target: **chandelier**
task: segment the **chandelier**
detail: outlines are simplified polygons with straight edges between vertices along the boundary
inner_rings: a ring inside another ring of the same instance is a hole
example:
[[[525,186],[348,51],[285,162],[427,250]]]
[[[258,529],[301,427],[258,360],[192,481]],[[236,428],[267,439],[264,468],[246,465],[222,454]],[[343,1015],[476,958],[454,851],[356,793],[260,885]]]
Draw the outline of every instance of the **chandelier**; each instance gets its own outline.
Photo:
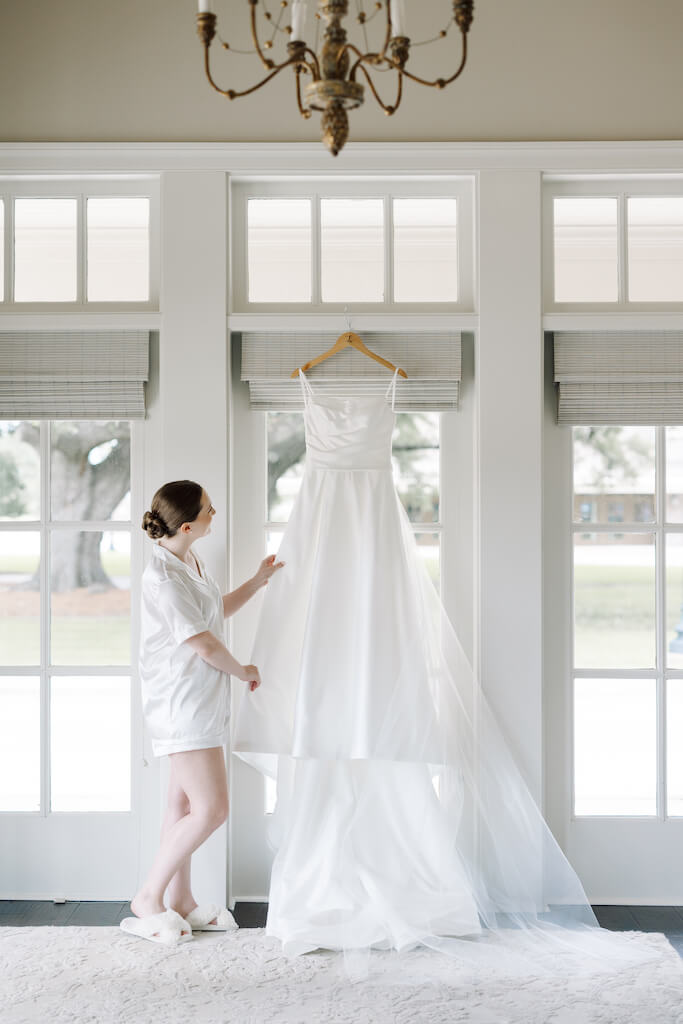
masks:
[[[473,19],[474,0],[452,0],[452,14],[448,23],[433,39],[412,42],[407,30],[403,0],[376,0],[369,15],[363,8],[364,0],[356,0],[356,20],[360,27],[366,53],[349,41],[342,20],[348,16],[349,0],[317,0],[313,47],[305,39],[309,0],[274,0],[279,4],[276,15],[270,11],[265,0],[248,0],[254,51],[235,50],[228,41],[218,38],[224,49],[237,53],[254,53],[267,71],[266,76],[245,90],[221,89],[212,78],[209,50],[217,31],[217,16],[211,9],[213,0],[199,0],[197,31],[204,48],[206,75],[212,87],[231,100],[253,93],[289,67],[295,75],[297,104],[300,114],[308,120],[314,111],[322,111],[322,140],[335,157],[347,141],[349,129],[347,111],[363,104],[365,83],[386,115],[393,115],[402,100],[404,78],[440,90],[458,78],[465,66],[467,55],[467,34]],[[424,45],[446,36],[453,23],[461,31],[462,53],[459,66],[451,76],[430,81],[406,70],[412,46]],[[380,96],[369,70],[376,72],[395,72],[395,97],[392,104],[385,103]],[[369,48],[367,27],[378,15],[383,23],[381,49]],[[278,63],[269,56],[280,33],[286,40],[287,57]],[[268,38],[259,38],[259,15],[267,29]],[[326,22],[319,47],[320,22]]]

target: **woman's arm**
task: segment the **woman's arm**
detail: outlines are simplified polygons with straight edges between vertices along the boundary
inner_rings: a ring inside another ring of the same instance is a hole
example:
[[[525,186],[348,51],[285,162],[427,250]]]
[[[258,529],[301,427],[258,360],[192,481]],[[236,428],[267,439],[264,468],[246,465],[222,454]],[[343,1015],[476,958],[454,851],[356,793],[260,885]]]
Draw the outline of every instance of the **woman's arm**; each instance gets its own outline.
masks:
[[[261,563],[255,575],[233,591],[222,596],[224,617],[232,615],[248,601],[260,587],[266,585],[275,571],[283,566],[284,562],[274,563],[275,555],[269,555]]]
[[[232,615],[244,605],[256,592],[262,584],[257,582],[255,575],[233,591],[222,596],[224,617],[228,617]]]
[[[233,675],[242,680],[250,682],[250,689],[255,689],[260,683],[260,677],[256,666],[250,665],[244,666],[239,663],[220,640],[211,631],[205,631],[191,637],[184,641],[204,660],[210,665],[227,674]]]

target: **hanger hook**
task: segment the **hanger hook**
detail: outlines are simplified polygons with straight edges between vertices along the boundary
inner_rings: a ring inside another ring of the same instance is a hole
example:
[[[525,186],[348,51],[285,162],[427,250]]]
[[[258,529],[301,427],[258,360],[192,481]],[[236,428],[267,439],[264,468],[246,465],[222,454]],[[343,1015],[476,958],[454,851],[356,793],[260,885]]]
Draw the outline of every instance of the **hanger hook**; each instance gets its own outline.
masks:
[[[346,329],[347,332],[350,332],[351,328],[350,319],[348,315],[348,305],[344,305],[344,314]]]

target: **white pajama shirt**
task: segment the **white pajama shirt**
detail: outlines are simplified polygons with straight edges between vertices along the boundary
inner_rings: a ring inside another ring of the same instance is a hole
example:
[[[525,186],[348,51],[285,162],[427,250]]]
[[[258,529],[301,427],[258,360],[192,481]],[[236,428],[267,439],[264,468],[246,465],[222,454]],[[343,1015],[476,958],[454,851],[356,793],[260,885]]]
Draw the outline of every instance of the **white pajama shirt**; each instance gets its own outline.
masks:
[[[141,631],[139,665],[143,714],[150,734],[154,756],[189,750],[222,746],[226,741],[230,715],[229,675],[211,666],[183,641],[197,634],[208,630],[224,643],[223,627],[224,621],[222,595],[218,584],[207,572],[202,560],[197,557],[202,576],[170,551],[155,541],[151,560],[143,572],[141,594]]]

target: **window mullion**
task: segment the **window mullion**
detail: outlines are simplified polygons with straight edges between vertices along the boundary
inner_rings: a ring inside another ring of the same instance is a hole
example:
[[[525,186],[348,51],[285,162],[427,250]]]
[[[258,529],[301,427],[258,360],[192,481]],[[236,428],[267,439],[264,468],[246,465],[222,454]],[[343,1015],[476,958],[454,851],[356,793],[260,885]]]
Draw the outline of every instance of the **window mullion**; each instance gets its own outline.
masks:
[[[393,306],[395,302],[394,285],[394,239],[393,216],[393,195],[385,195],[384,200],[384,257],[385,261],[384,274],[384,287],[385,291],[384,300],[385,305]]]
[[[40,425],[40,515],[41,520],[40,593],[40,698],[41,739],[40,743],[41,759],[41,795],[40,800],[41,814],[46,817],[49,812],[50,782],[49,778],[50,748],[49,738],[50,730],[50,685],[48,669],[50,658],[50,594],[49,590],[50,570],[50,539],[48,526],[50,505],[49,480],[49,421],[41,420]]]
[[[317,192],[312,195],[311,202],[312,209],[311,240],[312,252],[311,250],[312,296],[312,306],[321,306],[321,226],[320,209],[321,197]]]
[[[655,428],[656,446],[655,504],[656,524],[655,564],[656,598],[657,685],[658,771],[657,797],[659,818],[666,818],[668,813],[667,802],[667,790],[666,711],[667,705],[666,682],[666,621],[665,536],[664,527],[666,502],[665,429],[662,425]]]
[[[14,211],[15,196],[11,194],[5,196],[5,262],[6,266],[5,273],[5,289],[6,287],[5,300],[6,303],[14,304],[15,253],[14,236],[15,210]]]
[[[628,243],[627,220],[627,198],[623,191],[619,194],[617,220],[619,264],[618,269],[618,304],[625,308],[628,303]]]
[[[77,237],[78,241],[77,260],[78,287],[77,300],[81,305],[86,305],[87,297],[87,245],[86,198],[82,192],[77,198]]]

